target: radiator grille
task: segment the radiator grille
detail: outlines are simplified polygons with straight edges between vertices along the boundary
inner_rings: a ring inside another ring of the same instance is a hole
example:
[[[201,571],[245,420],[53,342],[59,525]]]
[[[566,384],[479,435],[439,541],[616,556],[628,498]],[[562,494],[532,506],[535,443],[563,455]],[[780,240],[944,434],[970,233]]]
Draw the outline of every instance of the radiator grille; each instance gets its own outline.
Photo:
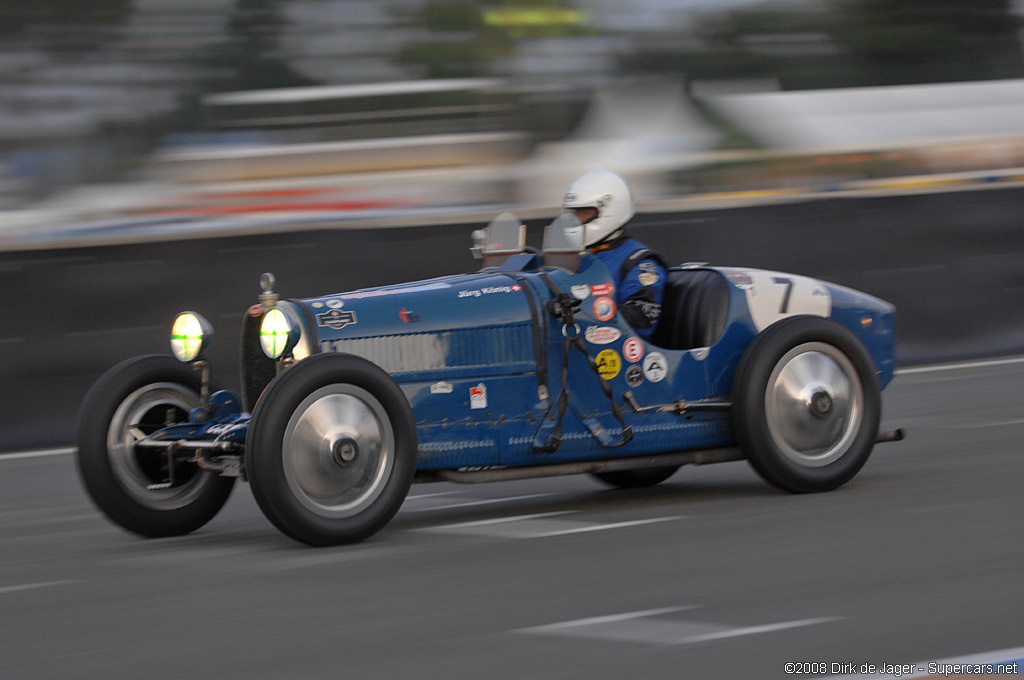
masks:
[[[435,372],[443,369],[453,375],[493,375],[528,372],[536,369],[531,324],[450,330],[431,333],[397,335],[333,340],[321,343],[321,351],[346,352],[366,358],[396,376]]]

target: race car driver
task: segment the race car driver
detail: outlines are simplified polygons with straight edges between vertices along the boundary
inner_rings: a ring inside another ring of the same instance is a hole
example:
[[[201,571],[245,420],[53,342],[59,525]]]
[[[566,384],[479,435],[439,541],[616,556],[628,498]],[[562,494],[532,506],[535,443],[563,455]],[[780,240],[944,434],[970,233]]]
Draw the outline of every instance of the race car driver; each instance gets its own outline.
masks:
[[[620,314],[643,338],[650,339],[659,320],[666,276],[666,268],[660,256],[627,233],[627,224],[635,214],[630,188],[623,178],[612,172],[604,170],[592,170],[580,176],[569,185],[563,200],[563,208],[574,213],[585,228],[585,248],[605,264],[615,280],[616,301]]]

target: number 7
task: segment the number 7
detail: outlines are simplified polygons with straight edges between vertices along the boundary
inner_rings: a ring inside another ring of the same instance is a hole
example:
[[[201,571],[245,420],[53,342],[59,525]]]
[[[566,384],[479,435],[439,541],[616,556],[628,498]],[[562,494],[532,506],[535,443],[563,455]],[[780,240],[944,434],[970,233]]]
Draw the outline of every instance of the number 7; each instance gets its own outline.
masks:
[[[783,277],[775,277],[772,282],[785,286],[785,291],[782,298],[780,306],[779,313],[783,314],[787,313],[793,285],[793,283],[791,279]]]

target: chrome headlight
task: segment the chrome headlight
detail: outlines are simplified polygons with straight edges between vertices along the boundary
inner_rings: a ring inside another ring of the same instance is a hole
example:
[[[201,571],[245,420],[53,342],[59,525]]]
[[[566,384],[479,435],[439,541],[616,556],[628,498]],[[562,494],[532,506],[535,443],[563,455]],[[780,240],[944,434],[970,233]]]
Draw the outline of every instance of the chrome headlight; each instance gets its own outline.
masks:
[[[296,346],[301,336],[300,328],[280,309],[275,307],[266,312],[263,317],[260,328],[260,342],[264,353],[271,359],[278,359],[290,353]]]
[[[181,313],[176,317],[172,327],[171,338],[171,349],[176,359],[183,362],[188,363],[202,358],[212,339],[213,333],[212,327],[206,319],[197,313],[188,311]]]

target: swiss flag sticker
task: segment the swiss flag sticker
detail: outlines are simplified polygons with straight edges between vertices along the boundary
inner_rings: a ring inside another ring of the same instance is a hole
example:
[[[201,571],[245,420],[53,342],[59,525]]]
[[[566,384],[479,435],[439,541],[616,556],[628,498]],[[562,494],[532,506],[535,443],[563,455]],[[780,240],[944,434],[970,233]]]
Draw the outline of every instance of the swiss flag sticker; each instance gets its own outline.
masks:
[[[482,409],[487,407],[487,395],[486,386],[483,382],[474,387],[470,387],[470,409]]]

